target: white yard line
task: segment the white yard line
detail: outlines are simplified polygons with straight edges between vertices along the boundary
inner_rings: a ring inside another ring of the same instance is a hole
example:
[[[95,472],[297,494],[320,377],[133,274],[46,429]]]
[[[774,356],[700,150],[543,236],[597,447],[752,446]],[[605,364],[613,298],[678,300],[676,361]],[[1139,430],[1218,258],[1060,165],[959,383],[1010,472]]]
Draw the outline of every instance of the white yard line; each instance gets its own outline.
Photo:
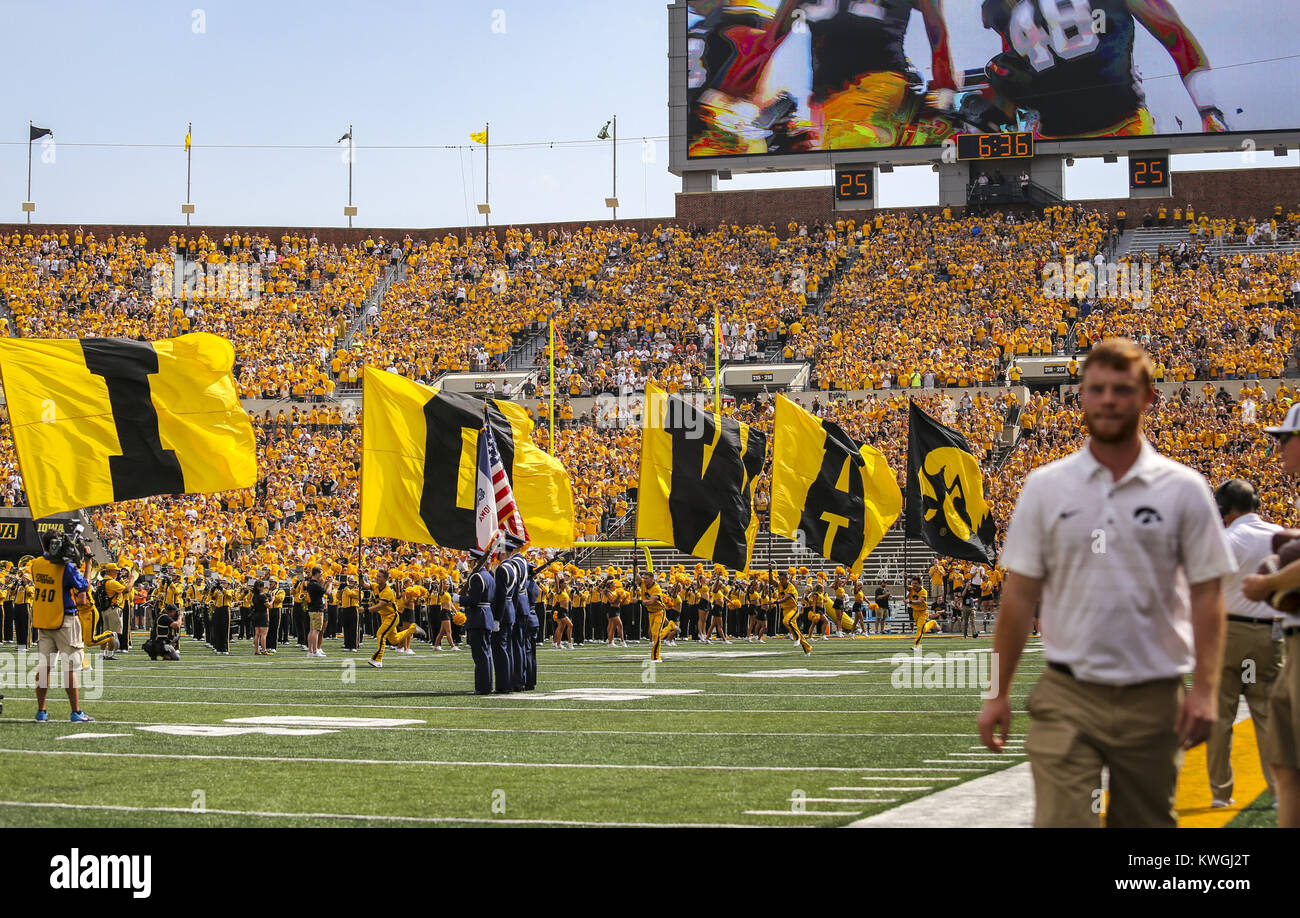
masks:
[[[979,713],[977,709],[937,710],[920,708],[906,709],[817,709],[801,708],[779,709],[728,709],[706,708],[679,709],[665,708],[597,707],[591,706],[582,708],[554,707],[541,704],[522,707],[515,702],[499,707],[488,701],[475,705],[399,705],[391,703],[355,704],[332,702],[298,702],[189,701],[156,699],[89,699],[82,696],[92,706],[98,703],[148,704],[159,705],[250,707],[288,708],[375,709],[398,712],[430,710],[445,711],[474,711],[495,713],[505,711],[591,713],[677,713],[698,715],[719,714],[786,714],[804,716],[818,715],[843,716],[889,714],[950,714],[974,717]],[[6,700],[19,701],[35,701],[32,697],[13,697]],[[613,702],[592,702],[591,705],[608,704]],[[694,696],[701,698],[713,697],[708,695]]]
[[[535,729],[423,726],[383,727],[340,724],[350,731],[365,730],[384,732],[399,732],[422,731],[445,733],[468,733],[550,735],[672,736],[763,738],[770,737],[813,738],[954,738],[970,735],[964,732],[950,733],[886,733],[864,732],[825,733],[809,732],[765,732],[759,733],[712,731],[643,731],[623,730]],[[139,721],[106,719],[100,718],[95,722],[101,726],[150,726],[179,725],[173,721]],[[6,718],[0,718],[0,723],[32,723],[30,718]],[[78,734],[90,736],[130,734],[97,734]],[[235,723],[235,719],[226,719],[220,723]]]
[[[794,816],[798,817],[819,816],[833,816],[837,817],[852,816],[859,816],[862,811],[822,811],[808,810],[797,812],[790,810],[746,810],[744,815],[771,816]],[[871,800],[866,802],[880,804],[897,802],[893,800]]]
[[[44,750],[0,749],[0,753],[18,755],[96,757],[171,760],[364,765],[384,766],[403,765],[419,766],[594,770],[701,771],[742,772],[857,772],[861,769],[839,766],[752,766],[724,765],[548,763],[522,762],[391,759],[370,759],[315,757],[197,754],[161,753],[101,752],[70,750]]]
[[[186,807],[145,807],[118,805],[77,804],[50,802],[0,801],[0,806],[20,808],[38,808],[186,814],[193,817],[224,815],[277,819],[337,819],[419,824],[440,823],[483,825],[489,824],[589,827],[660,828],[668,825],[707,828],[754,828],[762,826],[729,824],[582,821],[562,820],[452,817],[428,817],[310,812],[287,812],[208,809],[197,810]]]

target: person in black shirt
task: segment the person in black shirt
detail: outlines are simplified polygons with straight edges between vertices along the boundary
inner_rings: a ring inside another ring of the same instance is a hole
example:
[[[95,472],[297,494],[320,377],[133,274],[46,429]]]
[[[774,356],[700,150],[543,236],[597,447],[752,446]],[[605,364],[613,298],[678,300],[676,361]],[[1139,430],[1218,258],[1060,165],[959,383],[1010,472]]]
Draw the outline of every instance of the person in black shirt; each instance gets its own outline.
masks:
[[[874,598],[879,610],[876,617],[876,633],[884,633],[884,623],[888,618],[890,613],[889,606],[891,596],[884,583],[882,582],[875,591]]]
[[[309,628],[307,636],[307,652],[309,657],[322,659],[326,656],[320,646],[324,622],[324,598],[330,587],[324,580],[322,569],[318,566],[314,566],[305,588],[308,598],[308,608]]]
[[[263,581],[259,580],[254,582],[252,601],[252,624],[254,631],[255,655],[269,655],[266,646],[267,635],[270,623],[269,618],[269,604]]]

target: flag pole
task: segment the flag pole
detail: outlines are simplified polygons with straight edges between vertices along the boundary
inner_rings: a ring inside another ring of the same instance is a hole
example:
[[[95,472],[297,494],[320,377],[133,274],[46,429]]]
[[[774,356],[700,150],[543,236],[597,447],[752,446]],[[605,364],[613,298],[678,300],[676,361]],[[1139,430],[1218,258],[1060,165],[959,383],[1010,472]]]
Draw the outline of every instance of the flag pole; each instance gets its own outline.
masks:
[[[613,173],[612,196],[615,201],[617,201],[617,115],[615,114],[612,119],[613,127],[612,150]],[[617,203],[613,209],[613,220],[617,221]]]
[[[555,456],[555,346],[554,312],[548,316],[549,343],[549,417],[548,426],[550,441],[550,453]]]
[[[717,308],[715,308],[715,324],[713,345],[715,369],[714,394],[715,419],[720,423],[721,410],[720,399],[720,350],[721,342],[720,317]]]
[[[27,174],[27,190],[26,201],[32,201],[31,188],[32,164],[32,132],[33,122],[29,119],[28,165]],[[26,219],[27,224],[31,224],[31,211],[27,210]]]
[[[485,122],[484,140],[485,150],[485,204],[488,204],[489,210],[484,214],[485,220],[485,226],[490,226],[490,124],[491,123]]]
[[[192,158],[192,122],[188,122],[186,141],[187,167],[186,194],[186,203],[191,204],[191,180]],[[191,223],[191,216],[187,208],[186,219],[186,224],[188,227]]]
[[[354,126],[350,123],[348,134],[349,149],[348,162],[348,205],[350,209],[353,204],[353,166],[355,147],[352,135]],[[353,228],[353,218],[349,212],[348,221],[349,228]]]

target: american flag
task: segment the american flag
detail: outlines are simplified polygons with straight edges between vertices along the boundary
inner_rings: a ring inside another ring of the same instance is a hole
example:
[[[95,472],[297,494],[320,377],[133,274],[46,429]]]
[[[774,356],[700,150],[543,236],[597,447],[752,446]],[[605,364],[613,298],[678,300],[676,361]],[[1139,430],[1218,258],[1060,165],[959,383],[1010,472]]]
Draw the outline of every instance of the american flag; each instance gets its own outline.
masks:
[[[476,496],[476,535],[480,550],[486,550],[498,529],[503,529],[521,543],[527,542],[529,538],[524,522],[516,504],[511,483],[504,467],[488,417],[488,408],[484,406],[484,424],[480,435],[478,464],[479,468],[479,485]]]

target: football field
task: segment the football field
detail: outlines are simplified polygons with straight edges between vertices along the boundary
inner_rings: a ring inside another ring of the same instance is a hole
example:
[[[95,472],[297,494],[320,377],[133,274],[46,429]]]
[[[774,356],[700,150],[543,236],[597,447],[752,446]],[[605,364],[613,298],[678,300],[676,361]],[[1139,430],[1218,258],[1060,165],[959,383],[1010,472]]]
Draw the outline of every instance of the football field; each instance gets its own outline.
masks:
[[[931,825],[1024,824],[1033,813],[1022,735],[1013,734],[1008,751],[998,757],[980,747],[975,725],[981,680],[989,674],[990,639],[927,638],[923,660],[900,667],[895,654],[911,655],[911,637],[819,640],[808,658],[784,640],[665,647],[663,664],[651,665],[647,643],[557,651],[548,643],[540,647],[537,691],[503,696],[474,696],[470,653],[436,652],[417,642],[414,657],[387,652],[382,671],[366,666],[367,653],[343,654],[337,641],[325,641],[326,660],[311,661],[295,646],[282,646],[275,657],[255,657],[247,641],[235,641],[227,658],[187,640],[179,662],[151,662],[138,648],[116,661],[94,660],[97,682],[82,705],[98,721],[72,725],[62,689],[50,690],[50,722],[37,725],[33,689],[7,687],[0,727],[0,826],[343,826],[347,825],[830,826],[877,823]],[[1182,825],[1275,825],[1253,750],[1249,720],[1237,731],[1238,807],[1210,811],[1202,748],[1189,753],[1178,800]],[[1031,638],[1013,694],[1018,712],[1043,666],[1041,646]]]

